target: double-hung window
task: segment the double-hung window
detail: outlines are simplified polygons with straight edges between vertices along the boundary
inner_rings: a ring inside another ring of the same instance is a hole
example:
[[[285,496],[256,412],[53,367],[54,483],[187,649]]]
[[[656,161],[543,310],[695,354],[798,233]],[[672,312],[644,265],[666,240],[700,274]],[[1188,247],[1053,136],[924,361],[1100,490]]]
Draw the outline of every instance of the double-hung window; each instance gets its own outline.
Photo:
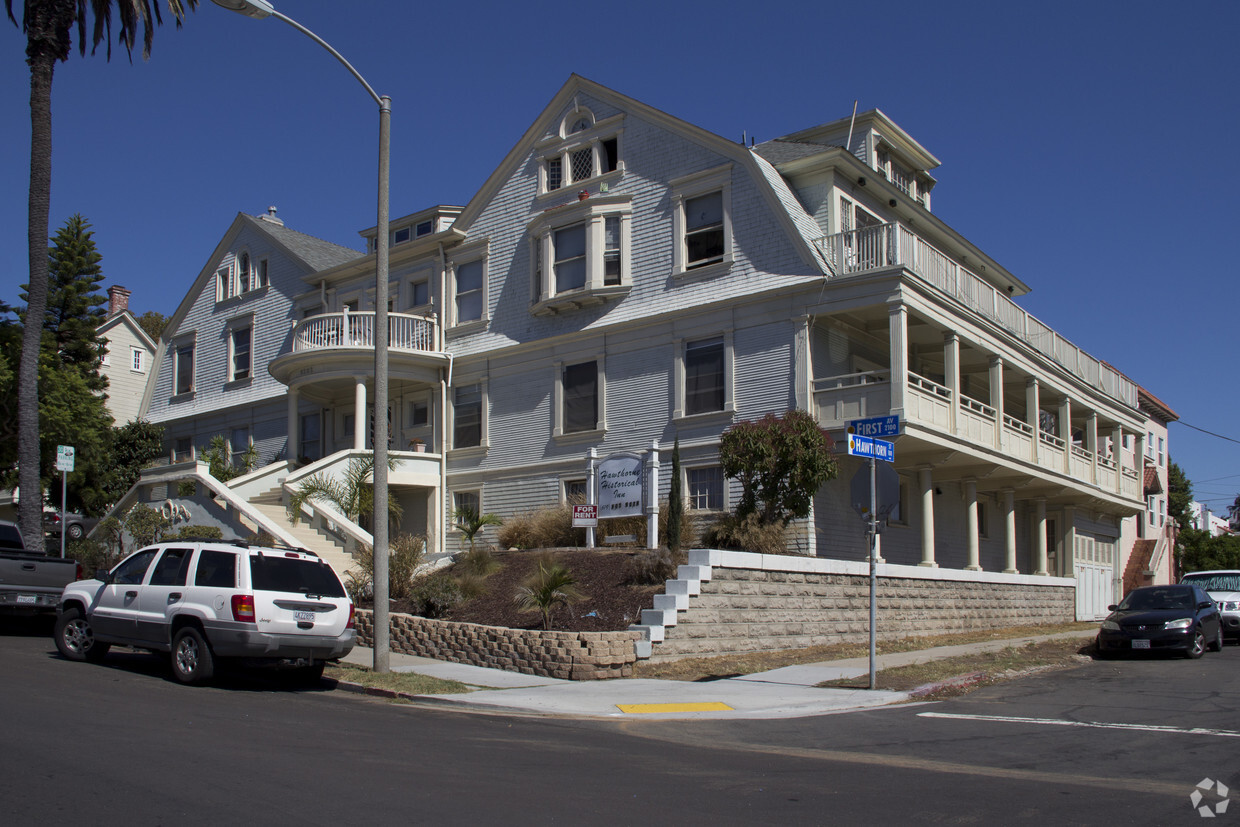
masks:
[[[235,327],[231,330],[229,346],[230,353],[229,368],[229,381],[237,381],[250,378],[251,373],[252,327],[248,326]]]
[[[136,348],[131,348],[131,357],[132,355],[131,369],[136,372],[145,372],[144,363],[143,350]]]
[[[235,291],[233,273],[233,259],[230,257],[227,261],[218,268],[216,272],[217,294],[217,301],[224,301],[233,297]]]
[[[732,251],[731,192],[731,165],[719,167],[672,181],[673,218],[675,226],[675,247],[673,253],[673,273],[678,274],[730,264],[733,259]]]
[[[467,253],[461,254],[451,265],[449,283],[451,290],[451,305],[454,317],[453,323],[457,325],[484,320],[486,316],[486,269],[487,261],[485,255]]]
[[[721,466],[708,466],[686,469],[686,485],[688,504],[691,510],[722,510],[724,506],[724,478]]]
[[[632,199],[627,195],[600,195],[538,214],[529,224],[532,282],[532,312],[541,315],[616,300],[627,294],[631,286],[628,251]]]
[[[563,421],[565,433],[570,433],[595,430],[598,420],[599,387],[598,367],[595,361],[563,366]]]
[[[454,387],[453,393],[453,448],[479,447],[483,444],[484,420],[484,400],[483,387],[481,383]]]
[[[174,356],[174,395],[180,395],[192,393],[194,389],[194,352],[195,348],[193,340],[175,345]]]
[[[690,339],[676,342],[676,354],[673,414],[674,418],[711,414],[732,414],[736,410],[732,391],[733,361],[732,330],[725,330],[720,334],[699,339]]]

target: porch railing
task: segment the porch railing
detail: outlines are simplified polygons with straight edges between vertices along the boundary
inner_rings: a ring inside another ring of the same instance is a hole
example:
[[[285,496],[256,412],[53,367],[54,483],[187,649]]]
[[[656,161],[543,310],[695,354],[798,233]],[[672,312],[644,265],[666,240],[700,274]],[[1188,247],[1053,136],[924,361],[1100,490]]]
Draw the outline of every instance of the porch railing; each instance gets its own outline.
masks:
[[[928,243],[902,224],[894,222],[822,237],[816,243],[838,275],[845,276],[890,266],[902,266],[977,312],[993,320],[1035,349],[1053,359],[1088,385],[1133,408],[1137,406],[1137,388],[1133,382],[1106,364],[1086,353],[1021,308],[996,288]]]
[[[375,336],[375,312],[341,312],[316,315],[298,322],[294,330],[293,351],[298,352],[335,348],[374,348]],[[432,316],[388,313],[389,349],[397,350],[437,352],[437,320]]]

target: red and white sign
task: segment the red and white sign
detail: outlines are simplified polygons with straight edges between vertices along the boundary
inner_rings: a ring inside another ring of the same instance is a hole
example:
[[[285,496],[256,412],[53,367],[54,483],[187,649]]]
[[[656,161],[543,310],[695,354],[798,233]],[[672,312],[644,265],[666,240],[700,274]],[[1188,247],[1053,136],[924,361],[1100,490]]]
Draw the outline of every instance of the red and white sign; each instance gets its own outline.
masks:
[[[597,527],[598,509],[597,505],[590,504],[572,506],[572,527]]]

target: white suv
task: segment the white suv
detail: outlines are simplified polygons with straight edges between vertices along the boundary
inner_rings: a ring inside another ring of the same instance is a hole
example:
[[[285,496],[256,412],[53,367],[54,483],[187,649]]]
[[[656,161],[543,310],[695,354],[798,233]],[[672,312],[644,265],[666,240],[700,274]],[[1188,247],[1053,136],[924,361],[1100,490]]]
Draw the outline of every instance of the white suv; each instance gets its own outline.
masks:
[[[203,683],[213,676],[216,658],[241,658],[252,664],[289,668],[293,677],[310,684],[319,681],[326,661],[346,656],[355,644],[354,607],[334,570],[311,551],[253,546],[241,542],[180,540],[159,544],[136,551],[107,573],[100,570],[96,579],[74,582],[63,590],[54,635],[60,653],[71,660],[100,661],[113,644],[171,653],[173,674],[183,683]]]
[[[1215,570],[1195,572],[1184,575],[1181,582],[1195,584],[1206,590],[1215,602],[1221,614],[1223,635],[1228,638],[1240,638],[1240,570]]]

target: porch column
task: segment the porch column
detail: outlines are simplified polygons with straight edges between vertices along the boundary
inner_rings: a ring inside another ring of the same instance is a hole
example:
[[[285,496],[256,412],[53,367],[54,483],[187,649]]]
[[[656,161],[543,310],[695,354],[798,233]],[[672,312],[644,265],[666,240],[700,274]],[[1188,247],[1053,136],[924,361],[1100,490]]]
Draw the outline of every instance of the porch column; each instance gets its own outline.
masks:
[[[1092,411],[1087,415],[1085,433],[1084,437],[1086,445],[1085,446],[1092,456],[1091,477],[1090,482],[1096,485],[1098,478],[1098,450],[1097,427],[1097,415],[1096,411]]]
[[[944,383],[950,392],[950,400],[948,422],[948,429],[950,433],[956,434],[959,418],[960,398],[959,356],[960,352],[959,335],[953,331],[947,331],[944,335]]]
[[[964,482],[964,487],[967,515],[966,513],[967,531],[967,564],[964,570],[973,571],[981,571],[979,545],[977,485],[975,480],[970,479]]]
[[[1076,506],[1064,506],[1063,512],[1065,525],[1063,532],[1063,551],[1060,564],[1060,575],[1075,578],[1075,514]]]
[[[286,460],[292,463],[296,462],[298,458],[299,436],[299,392],[295,387],[290,387],[287,392],[288,405],[287,410],[287,425]]]
[[[1010,489],[1003,489],[1003,514],[1005,530],[1005,566],[1004,573],[1011,574],[1018,573],[1016,561],[1016,526],[1014,500],[1014,491]]]
[[[1040,403],[1039,384],[1036,377],[1030,377],[1027,382],[1026,389],[1026,423],[1032,427],[1032,444],[1031,448],[1032,454],[1029,459],[1035,464],[1039,462],[1041,449],[1040,410]]]
[[[1034,530],[1035,570],[1034,574],[1044,576],[1048,574],[1047,567],[1047,531],[1046,498],[1038,498],[1035,502],[1035,521]]]
[[[1114,461],[1115,481],[1115,493],[1122,493],[1122,463],[1123,441],[1123,430],[1121,426],[1117,425],[1112,429],[1112,460]]]
[[[1003,359],[992,355],[989,366],[989,382],[990,404],[995,410],[995,418],[994,447],[1002,452],[1004,445],[1004,422],[1005,410],[1003,388]]]
[[[1059,407],[1059,437],[1064,440],[1065,450],[1063,468],[1064,473],[1071,476],[1071,447],[1073,443],[1071,421],[1071,400],[1065,396]]]
[[[925,567],[934,568],[938,567],[935,557],[934,498],[934,489],[931,466],[922,466],[918,471],[918,479],[921,498],[921,547],[922,559],[919,565]]]
[[[367,395],[364,377],[356,377],[355,382],[355,389],[354,440],[353,449],[360,451],[365,449],[368,420],[367,411]]]
[[[810,333],[811,317],[807,315],[794,319],[795,333],[794,358],[795,362],[795,384],[794,391],[796,405],[798,409],[810,412],[814,419],[818,420],[818,412],[814,406],[812,384],[813,370],[810,344],[811,338]]]
[[[891,403],[889,413],[903,416],[908,367],[907,336],[907,308],[901,303],[889,304],[890,389]]]

